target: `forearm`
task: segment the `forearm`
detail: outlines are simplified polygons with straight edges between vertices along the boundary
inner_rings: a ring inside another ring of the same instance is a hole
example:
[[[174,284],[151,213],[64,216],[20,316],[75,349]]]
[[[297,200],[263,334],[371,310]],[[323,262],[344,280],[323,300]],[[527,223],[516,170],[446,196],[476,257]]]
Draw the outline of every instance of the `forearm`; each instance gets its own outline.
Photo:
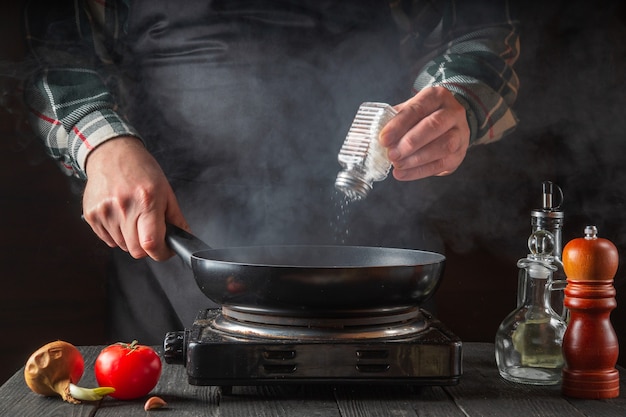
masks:
[[[466,109],[471,133],[471,144],[483,144],[498,140],[516,127],[517,121],[512,109],[517,96],[519,81],[512,67],[516,56],[517,48],[510,45],[512,58],[507,58],[501,54],[506,51],[495,51],[494,46],[505,46],[491,40],[496,34],[500,40],[506,34],[511,41],[517,38],[506,28],[498,29],[493,28],[480,33],[474,34],[471,39],[453,45],[443,54],[427,63],[423,70],[417,77],[413,88],[418,91],[430,86],[442,86],[450,90]]]
[[[100,144],[110,139],[120,136],[138,136],[134,129],[123,120],[115,111],[115,107],[112,97],[96,72],[89,70],[65,68],[44,70],[25,86],[25,97],[29,110],[29,118],[34,131],[43,142],[48,154],[60,162],[68,173],[85,179],[85,161],[89,153]]]
[[[85,163],[88,154],[100,144],[112,138],[123,136],[138,136],[134,129],[126,123],[118,113],[114,98],[96,68],[97,63],[105,59],[102,47],[97,54],[94,49],[94,42],[86,7],[82,2],[66,3],[66,9],[52,8],[44,1],[32,1],[26,9],[25,18],[26,38],[28,42],[30,55],[37,68],[24,85],[24,98],[29,111],[29,120],[35,133],[42,141],[48,153],[60,163],[68,174],[86,178]]]
[[[434,34],[435,42],[442,46],[432,49],[426,62],[422,64],[415,78],[414,89],[418,91],[431,86],[442,86],[452,92],[460,103],[466,108],[468,122],[471,132],[470,140],[472,144],[488,143],[499,139],[514,129],[518,120],[511,109],[517,97],[519,81],[513,67],[519,55],[519,38],[517,24],[509,15],[506,2],[491,2],[486,10],[472,10],[473,2],[467,3],[457,2],[456,7],[443,17],[440,34]],[[474,16],[478,14],[485,17],[475,17],[468,21],[467,16]]]

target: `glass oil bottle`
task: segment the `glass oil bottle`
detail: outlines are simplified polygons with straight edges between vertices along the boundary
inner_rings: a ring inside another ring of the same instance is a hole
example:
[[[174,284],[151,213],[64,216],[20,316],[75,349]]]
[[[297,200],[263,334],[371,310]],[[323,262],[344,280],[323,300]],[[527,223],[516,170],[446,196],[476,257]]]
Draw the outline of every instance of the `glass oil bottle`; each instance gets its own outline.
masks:
[[[548,230],[554,237],[553,262],[556,269],[553,274],[552,279],[551,293],[552,299],[551,303],[554,309],[561,315],[567,318],[567,312],[563,305],[564,289],[567,283],[562,261],[562,233],[564,221],[564,213],[561,209],[564,197],[561,188],[549,180],[542,183],[542,207],[531,210],[531,228],[532,232],[540,230]],[[523,291],[526,286],[525,282],[518,282],[518,305],[523,297]],[[520,274],[520,278],[523,278],[523,274]]]
[[[520,277],[519,282],[525,284],[521,298],[516,309],[507,316],[500,325],[496,334],[496,361],[500,375],[507,380],[520,383],[539,385],[554,385],[560,382],[564,361],[561,349],[563,338],[567,325],[564,317],[553,309],[551,298],[553,275],[557,268],[553,254],[555,243],[554,235],[549,231],[541,229],[533,232],[528,241],[530,252],[527,257],[518,261]]]

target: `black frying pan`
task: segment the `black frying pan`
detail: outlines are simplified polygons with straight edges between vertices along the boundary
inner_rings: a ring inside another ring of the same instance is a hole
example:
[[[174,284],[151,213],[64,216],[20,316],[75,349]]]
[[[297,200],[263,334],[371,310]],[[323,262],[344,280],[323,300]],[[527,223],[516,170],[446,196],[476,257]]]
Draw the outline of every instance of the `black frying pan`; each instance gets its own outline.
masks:
[[[207,297],[222,306],[235,306],[253,311],[300,311],[304,314],[315,312],[348,312],[364,310],[391,310],[419,305],[431,296],[438,286],[445,265],[445,256],[436,253],[414,250],[374,247],[342,246],[258,246],[221,249],[212,249],[198,238],[175,226],[168,225],[166,240],[169,245],[193,271],[198,286]]]

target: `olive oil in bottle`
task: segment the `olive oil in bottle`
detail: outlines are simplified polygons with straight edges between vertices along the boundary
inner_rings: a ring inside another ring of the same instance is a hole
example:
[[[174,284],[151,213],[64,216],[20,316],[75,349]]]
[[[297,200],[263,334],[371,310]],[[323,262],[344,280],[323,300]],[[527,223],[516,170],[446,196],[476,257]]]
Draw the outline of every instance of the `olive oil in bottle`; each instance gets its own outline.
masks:
[[[556,312],[551,303],[551,297],[553,274],[557,269],[552,255],[554,244],[554,236],[546,230],[536,230],[529,239],[529,248],[532,252],[527,257],[518,261],[521,276],[519,281],[524,283],[523,296],[516,309],[503,320],[496,334],[496,360],[500,375],[510,381],[538,385],[553,385],[559,383],[564,362],[561,349],[564,334],[567,326],[564,318]]]

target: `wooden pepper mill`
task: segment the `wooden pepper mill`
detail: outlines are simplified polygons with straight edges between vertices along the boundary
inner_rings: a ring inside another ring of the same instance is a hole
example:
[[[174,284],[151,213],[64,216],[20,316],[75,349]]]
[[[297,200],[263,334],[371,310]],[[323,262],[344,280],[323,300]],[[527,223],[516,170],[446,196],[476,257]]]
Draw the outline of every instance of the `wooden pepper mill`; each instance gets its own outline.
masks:
[[[564,336],[562,347],[565,364],[562,373],[562,393],[566,396],[589,399],[599,399],[619,397],[619,372],[615,367],[619,352],[618,339],[610,320],[610,313],[617,305],[615,297],[616,292],[613,283],[613,279],[617,271],[619,260],[618,252],[614,244],[609,240],[597,237],[597,227],[588,225],[585,229],[585,237],[571,240],[563,249],[563,264],[567,279],[564,303],[570,313],[570,321]]]

